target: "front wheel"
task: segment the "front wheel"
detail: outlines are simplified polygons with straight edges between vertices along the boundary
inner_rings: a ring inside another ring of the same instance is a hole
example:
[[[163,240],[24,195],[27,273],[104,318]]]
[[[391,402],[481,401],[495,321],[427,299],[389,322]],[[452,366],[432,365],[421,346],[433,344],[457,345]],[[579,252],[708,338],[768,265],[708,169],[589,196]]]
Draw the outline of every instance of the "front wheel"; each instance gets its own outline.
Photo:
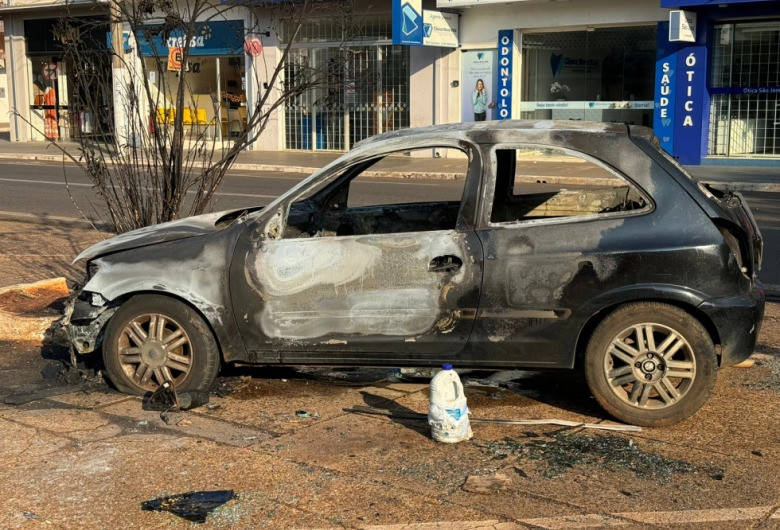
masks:
[[[131,394],[141,395],[155,390],[166,381],[170,381],[178,391],[187,390],[207,391],[216,376],[219,366],[219,354],[216,342],[210,329],[201,316],[190,307],[172,298],[156,295],[140,295],[133,297],[123,304],[111,318],[107,326],[103,346],[103,359],[110,380],[118,390]]]
[[[629,423],[649,427],[673,424],[693,415],[706,401],[715,383],[717,368],[717,360],[712,340],[700,322],[682,309],[662,303],[646,302],[623,306],[606,317],[596,329],[588,344],[585,357],[585,373],[591,391],[603,408],[617,419]]]

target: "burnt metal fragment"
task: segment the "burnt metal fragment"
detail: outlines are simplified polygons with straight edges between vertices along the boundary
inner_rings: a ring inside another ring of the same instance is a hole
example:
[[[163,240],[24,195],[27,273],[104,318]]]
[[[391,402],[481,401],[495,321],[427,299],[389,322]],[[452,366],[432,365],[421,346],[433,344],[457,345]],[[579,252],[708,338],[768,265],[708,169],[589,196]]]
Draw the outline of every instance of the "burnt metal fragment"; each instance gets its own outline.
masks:
[[[217,490],[213,491],[194,491],[155,499],[141,503],[141,509],[145,511],[166,511],[189,521],[199,523],[205,523],[207,517],[212,511],[236,497],[233,490]]]

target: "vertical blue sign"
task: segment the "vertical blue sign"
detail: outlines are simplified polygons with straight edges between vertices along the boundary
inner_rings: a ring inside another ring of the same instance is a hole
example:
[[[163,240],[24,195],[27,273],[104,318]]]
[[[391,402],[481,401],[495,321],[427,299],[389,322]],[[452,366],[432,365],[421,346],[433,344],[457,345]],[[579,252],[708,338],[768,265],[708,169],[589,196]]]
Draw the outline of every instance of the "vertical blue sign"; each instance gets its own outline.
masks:
[[[497,106],[496,118],[500,120],[512,119],[512,79],[514,47],[513,40],[514,34],[514,30],[500,30],[498,33],[498,61]]]
[[[697,165],[701,163],[702,144],[705,140],[702,136],[702,123],[705,115],[703,111],[708,102],[708,97],[705,80],[706,62],[706,48],[701,45],[688,45],[679,48],[677,52],[677,69],[675,109],[674,114],[674,154],[680,163]]]
[[[423,43],[423,27],[422,4],[421,0],[393,0],[393,44],[397,44],[416,45],[421,46]]]
[[[654,133],[660,141],[662,148],[670,154],[674,155],[674,130],[677,65],[677,43],[668,41],[668,22],[660,22],[658,26],[657,43],[657,57],[655,78],[654,125]]]

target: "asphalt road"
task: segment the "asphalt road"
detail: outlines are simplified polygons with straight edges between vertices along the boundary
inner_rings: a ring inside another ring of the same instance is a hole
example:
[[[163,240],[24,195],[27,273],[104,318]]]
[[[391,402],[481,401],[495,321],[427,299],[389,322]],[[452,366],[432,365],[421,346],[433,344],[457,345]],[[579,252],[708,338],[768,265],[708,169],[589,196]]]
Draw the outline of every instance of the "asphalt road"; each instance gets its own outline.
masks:
[[[72,165],[31,161],[1,161],[0,166],[0,212],[22,212],[48,216],[80,218],[79,208],[91,217],[95,217],[93,205],[98,205],[92,186],[79,170]],[[232,171],[223,187],[216,205],[216,211],[267,204],[307,176],[303,174],[280,172],[265,172],[261,175],[244,171]],[[365,204],[381,202],[390,196],[395,197],[395,202],[406,202],[424,200],[429,197],[441,197],[442,187],[447,196],[457,194],[463,183],[443,180],[371,179],[355,187],[350,200]],[[744,194],[754,213],[765,239],[764,263],[761,279],[766,284],[780,287],[780,194],[751,192]]]

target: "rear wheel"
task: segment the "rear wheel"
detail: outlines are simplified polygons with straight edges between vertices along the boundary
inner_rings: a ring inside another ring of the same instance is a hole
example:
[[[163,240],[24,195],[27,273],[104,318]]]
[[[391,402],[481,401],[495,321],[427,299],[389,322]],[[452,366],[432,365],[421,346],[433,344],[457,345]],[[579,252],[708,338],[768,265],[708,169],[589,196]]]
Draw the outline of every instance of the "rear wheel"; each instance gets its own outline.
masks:
[[[112,317],[108,324],[103,344],[103,358],[110,380],[119,390],[127,393],[141,395],[155,390],[166,381],[170,381],[177,390],[207,390],[216,376],[219,366],[219,355],[216,342],[210,329],[200,315],[190,307],[174,299],[157,295],[139,295],[130,299],[122,305]]]
[[[585,370],[588,383],[594,396],[607,412],[624,422],[645,426],[661,426],[678,422],[692,415],[706,402],[716,379],[717,359],[711,338],[700,322],[683,310],[666,304],[646,302],[626,305],[613,312],[596,328],[586,350]]]

